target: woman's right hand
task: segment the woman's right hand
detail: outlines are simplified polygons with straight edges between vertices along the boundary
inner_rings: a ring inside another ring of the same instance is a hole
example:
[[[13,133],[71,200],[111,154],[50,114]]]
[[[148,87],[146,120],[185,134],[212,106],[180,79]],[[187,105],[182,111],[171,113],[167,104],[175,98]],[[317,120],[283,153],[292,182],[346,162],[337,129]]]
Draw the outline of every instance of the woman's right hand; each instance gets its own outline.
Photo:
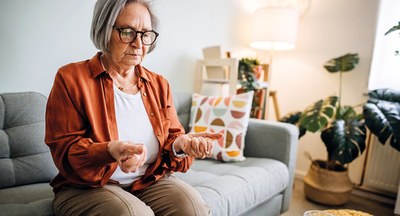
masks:
[[[110,141],[108,145],[107,149],[110,154],[118,163],[122,171],[126,173],[131,172],[135,172],[139,167],[143,166],[146,160],[147,156],[147,148],[142,144],[136,144],[132,142],[128,141]]]

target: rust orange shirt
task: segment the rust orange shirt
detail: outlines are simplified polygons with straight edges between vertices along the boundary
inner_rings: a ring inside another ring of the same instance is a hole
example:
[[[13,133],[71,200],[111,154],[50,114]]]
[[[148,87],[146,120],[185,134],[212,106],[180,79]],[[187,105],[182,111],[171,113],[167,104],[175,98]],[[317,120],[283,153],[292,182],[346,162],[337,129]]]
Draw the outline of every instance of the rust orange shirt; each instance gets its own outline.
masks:
[[[100,61],[101,51],[89,60],[69,64],[60,68],[56,74],[53,86],[48,98],[46,113],[46,128],[45,141],[50,148],[54,162],[60,172],[50,183],[56,193],[64,186],[72,186],[80,188],[101,187],[108,183],[117,183],[109,179],[118,165],[107,150],[108,141],[118,140],[114,102],[113,81],[103,67]],[[160,75],[149,71],[138,64],[139,78],[138,87],[151,124],[160,146],[157,160],[147,168],[144,176],[132,184],[132,192],[142,189],[156,181],[165,174],[172,171],[187,172],[194,158],[189,157],[181,158],[175,157],[171,149],[173,141],[185,132],[179,121],[173,102],[171,90],[167,80]]]

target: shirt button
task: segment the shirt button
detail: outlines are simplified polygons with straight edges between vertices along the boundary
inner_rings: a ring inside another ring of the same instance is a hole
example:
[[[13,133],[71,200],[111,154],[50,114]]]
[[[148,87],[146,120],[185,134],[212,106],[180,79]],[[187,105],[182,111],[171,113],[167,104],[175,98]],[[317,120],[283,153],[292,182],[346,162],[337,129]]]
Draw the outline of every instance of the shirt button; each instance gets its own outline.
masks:
[[[157,136],[161,136],[161,133],[158,133]]]
[[[152,112],[151,111],[150,116],[154,116],[154,113]]]
[[[143,95],[146,97],[147,95],[144,91]]]

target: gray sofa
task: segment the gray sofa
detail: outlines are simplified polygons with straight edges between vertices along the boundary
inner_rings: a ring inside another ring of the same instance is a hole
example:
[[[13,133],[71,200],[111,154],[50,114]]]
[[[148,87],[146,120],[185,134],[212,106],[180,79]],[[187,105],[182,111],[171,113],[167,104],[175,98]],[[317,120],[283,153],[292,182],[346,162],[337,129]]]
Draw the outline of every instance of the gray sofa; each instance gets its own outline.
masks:
[[[220,162],[209,159],[195,161],[191,169],[186,173],[176,173],[174,174],[196,188],[211,207],[213,216],[226,215],[278,215],[286,211],[289,207],[293,184],[298,132],[296,127],[289,124],[254,119],[251,118],[246,137],[245,155],[247,159],[243,162],[229,163]],[[44,142],[44,119],[46,96],[33,92],[0,94],[0,215],[52,215],[52,200],[53,194],[49,182],[57,172],[47,147]],[[175,103],[181,122],[187,129],[189,120],[191,100],[191,93],[181,93],[175,95]]]

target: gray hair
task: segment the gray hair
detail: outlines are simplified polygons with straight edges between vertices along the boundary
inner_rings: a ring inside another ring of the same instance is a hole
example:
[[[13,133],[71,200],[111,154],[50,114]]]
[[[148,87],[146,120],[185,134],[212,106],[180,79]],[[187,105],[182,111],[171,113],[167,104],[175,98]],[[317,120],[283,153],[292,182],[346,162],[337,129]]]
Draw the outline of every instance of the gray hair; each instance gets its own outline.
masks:
[[[107,54],[110,54],[109,45],[110,40],[113,26],[118,16],[127,3],[137,3],[141,4],[146,7],[150,15],[153,30],[156,31],[158,30],[158,20],[152,11],[152,9],[149,1],[143,0],[97,0],[94,9],[93,16],[90,33],[91,39],[96,48],[102,51]],[[150,52],[155,48],[156,42],[150,46],[148,53]]]

